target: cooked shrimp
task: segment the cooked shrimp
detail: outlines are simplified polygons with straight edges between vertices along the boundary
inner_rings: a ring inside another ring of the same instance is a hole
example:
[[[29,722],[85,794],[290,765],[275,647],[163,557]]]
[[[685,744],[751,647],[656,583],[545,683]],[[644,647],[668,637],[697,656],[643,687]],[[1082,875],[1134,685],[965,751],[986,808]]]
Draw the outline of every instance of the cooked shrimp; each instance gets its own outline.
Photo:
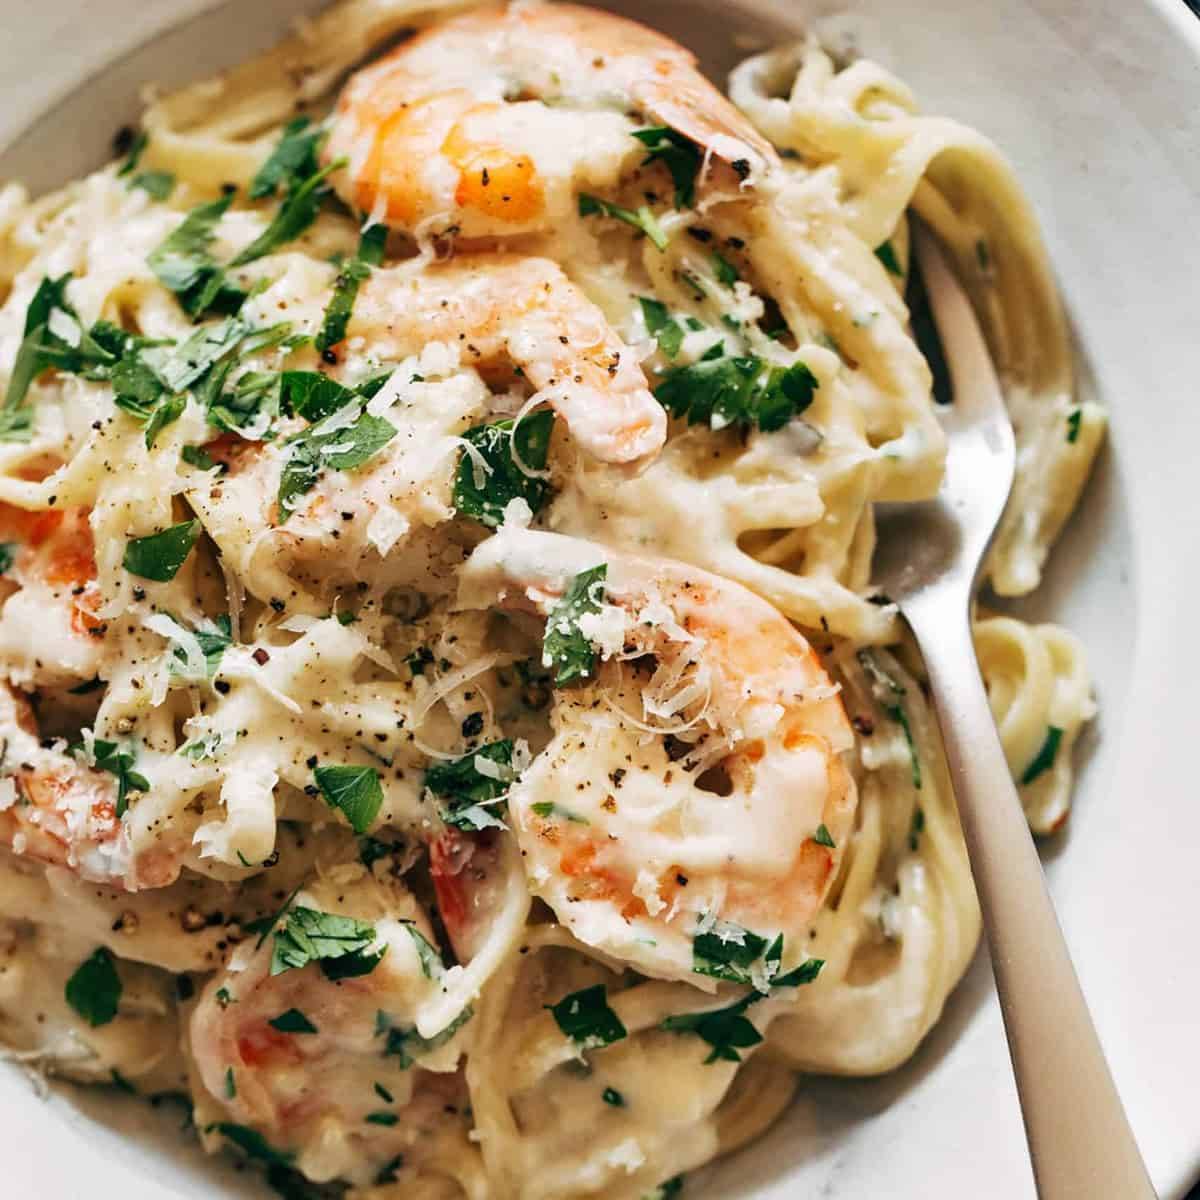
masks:
[[[612,463],[638,463],[652,458],[666,441],[666,413],[652,394],[635,355],[611,329],[600,310],[575,287],[555,263],[542,258],[480,254],[432,266],[417,277],[403,270],[375,271],[360,294],[349,334],[368,337],[384,353],[390,341],[399,352],[440,340],[460,349],[462,363],[486,372],[505,368],[522,372],[539,399],[549,402],[564,420],[574,440],[595,458]]]
[[[0,502],[0,541],[8,544],[13,560],[3,579],[17,585],[4,604],[0,632],[0,667],[12,681],[23,686],[56,686],[94,677],[101,653],[106,625],[96,615],[100,600],[95,581],[97,572],[87,509],[28,511]]]
[[[85,765],[52,744],[46,747],[39,739],[36,720],[29,702],[18,692],[0,684],[0,743],[3,747],[3,774],[0,778],[0,844],[16,853],[50,865],[66,867],[87,881],[130,890],[166,886],[179,875],[181,853],[165,839],[139,855],[133,854],[127,827],[117,814],[118,793],[116,776]]]
[[[402,884],[361,874],[357,879],[318,882],[294,898],[289,913],[303,910],[361,921],[371,941],[364,951],[368,961],[384,950],[372,969],[338,978],[325,975],[318,960],[273,974],[274,936],[244,942],[208,983],[190,1019],[187,1038],[195,1069],[208,1095],[202,1102],[207,1114],[255,1129],[279,1153],[295,1157],[299,1169],[318,1182],[341,1176],[363,1184],[372,1182],[383,1165],[414,1150],[436,1114],[462,1097],[455,1073],[459,1052],[444,1029],[418,1032],[423,1011],[440,996],[442,971],[436,942],[424,913]],[[275,929],[286,928],[286,913],[275,921]]]
[[[437,25],[352,77],[341,94],[326,151],[330,160],[345,157],[350,166],[334,178],[343,198],[366,213],[411,231],[453,227],[465,237],[491,237],[546,230],[575,213],[577,192],[613,187],[646,157],[646,147],[629,135],[643,126],[667,126],[698,145],[709,158],[700,184],[735,195],[744,180],[755,181],[777,161],[773,149],[697,69],[694,55],[669,39],[625,18],[569,4],[517,3],[476,10]]]
[[[837,691],[810,645],[778,611],[740,585],[680,563],[611,553],[595,544],[552,534],[506,529],[478,547],[462,571],[459,603],[468,608],[496,606],[549,618],[561,632],[563,617],[551,611],[577,574],[605,562],[607,577],[593,589],[599,610],[579,619],[576,629],[593,647],[596,663],[580,687],[557,690],[551,717],[556,736],[509,793],[509,807],[532,887],[581,941],[648,974],[712,987],[707,977],[693,973],[693,937],[710,929],[736,941],[741,935],[734,926],[770,940],[783,933],[785,958],[794,959],[806,938],[807,922],[824,901],[852,828],[857,791],[842,758],[853,738]]]

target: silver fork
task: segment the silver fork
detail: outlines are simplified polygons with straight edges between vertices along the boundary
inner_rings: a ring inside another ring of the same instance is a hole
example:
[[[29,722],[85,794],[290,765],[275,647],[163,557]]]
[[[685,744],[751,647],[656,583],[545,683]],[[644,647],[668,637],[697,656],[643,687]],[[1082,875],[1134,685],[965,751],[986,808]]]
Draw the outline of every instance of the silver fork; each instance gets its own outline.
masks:
[[[967,299],[929,232],[915,231],[916,252],[951,375],[954,398],[941,419],[949,439],[945,479],[935,501],[880,507],[873,579],[899,606],[921,649],[940,726],[984,922],[1038,1193],[1042,1200],[1144,1200],[1155,1195],[1110,1074],[1051,903],[1040,864],[995,727],[971,641],[970,604],[981,565],[1010,492],[1015,468],[1014,436],[987,348]]]

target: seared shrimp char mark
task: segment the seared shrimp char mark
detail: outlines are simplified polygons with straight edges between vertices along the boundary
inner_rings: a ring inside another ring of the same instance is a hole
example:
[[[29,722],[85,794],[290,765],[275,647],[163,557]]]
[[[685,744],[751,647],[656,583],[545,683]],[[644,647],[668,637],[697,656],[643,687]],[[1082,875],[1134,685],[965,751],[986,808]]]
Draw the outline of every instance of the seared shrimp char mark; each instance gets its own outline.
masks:
[[[381,219],[418,233],[430,222],[474,238],[546,231],[574,210],[576,191],[611,189],[645,157],[645,149],[629,135],[638,127],[664,125],[692,140],[711,160],[704,170],[707,182],[735,193],[745,179],[756,180],[777,161],[774,150],[697,69],[694,56],[675,42],[634,22],[592,9],[566,4],[518,4],[479,9],[439,24],[352,77],[342,93],[326,151],[329,161],[345,156],[351,165],[336,178],[344,200]]]
[[[597,648],[594,669],[580,686],[557,690],[552,715],[556,736],[509,793],[509,806],[533,887],[580,940],[651,975],[709,985],[707,977],[694,973],[693,938],[717,921],[772,939],[783,933],[786,960],[804,944],[807,923],[824,902],[852,827],[857,791],[842,758],[853,738],[837,690],[806,640],[779,612],[741,586],[677,562],[638,558],[554,534],[504,530],[475,550],[461,577],[460,605],[473,608],[495,605],[559,619],[554,607],[575,575],[605,563],[604,604],[579,627]]]

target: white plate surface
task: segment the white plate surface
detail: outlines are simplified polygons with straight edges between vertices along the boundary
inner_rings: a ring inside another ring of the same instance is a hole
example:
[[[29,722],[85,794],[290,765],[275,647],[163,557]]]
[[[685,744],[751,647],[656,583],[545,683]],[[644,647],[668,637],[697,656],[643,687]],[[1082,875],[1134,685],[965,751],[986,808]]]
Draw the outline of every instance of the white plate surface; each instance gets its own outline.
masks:
[[[729,29],[785,31],[815,19],[852,31],[866,51],[899,71],[926,105],[977,125],[1008,150],[1039,211],[1079,339],[1083,385],[1112,410],[1112,439],[1042,593],[1024,611],[1063,620],[1082,635],[1097,677],[1102,717],[1085,747],[1083,778],[1071,830],[1046,860],[1056,902],[1119,1086],[1163,1200],[1177,1200],[1200,1171],[1200,969],[1195,917],[1200,910],[1200,808],[1195,799],[1196,690],[1200,667],[1194,612],[1200,592],[1200,535],[1195,484],[1200,437],[1197,236],[1200,202],[1200,26],[1176,0],[783,0],[628,0],[613,4],[692,43],[718,73],[734,61]],[[1024,1200],[1034,1194],[990,976],[981,957],[949,1003],[944,1019],[908,1067],[878,1081],[807,1080],[793,1111],[762,1143],[688,1185],[688,1196],[916,1200]],[[0,178],[23,177],[40,190],[101,163],[114,130],[137,114],[136,88],[145,81],[180,82],[240,59],[269,43],[292,15],[321,6],[317,0],[59,0],[7,0],[0,51]],[[242,1172],[213,1164],[174,1135],[179,1109],[159,1121],[109,1093],[57,1093],[43,1105],[16,1070],[0,1070],[0,1143],[5,1195],[42,1200],[260,1194]]]

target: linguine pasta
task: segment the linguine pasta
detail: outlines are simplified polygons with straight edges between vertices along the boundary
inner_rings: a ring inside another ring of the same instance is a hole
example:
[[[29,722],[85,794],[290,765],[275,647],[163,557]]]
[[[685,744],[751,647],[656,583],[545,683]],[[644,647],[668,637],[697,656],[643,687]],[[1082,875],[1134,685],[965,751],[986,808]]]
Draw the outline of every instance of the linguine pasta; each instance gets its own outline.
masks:
[[[581,7],[342,0],[274,51],[219,78],[148,98],[141,134],[118,162],[41,199],[0,189],[0,1036],[16,1059],[80,1081],[187,1094],[203,1144],[255,1158],[278,1188],[335,1183],[354,1197],[669,1197],[683,1175],[759,1136],[788,1105],[799,1072],[876,1075],[911,1057],[976,950],[980,919],[922,667],[889,601],[871,588],[875,502],[925,499],[937,490],[945,454],[908,248],[914,214],[946,245],[981,317],[1017,430],[1017,482],[987,569],[998,597],[1029,593],[1081,492],[1104,431],[1104,413],[1075,399],[1065,322],[1033,216],[1003,156],[977,132],[919,111],[909,88],[874,62],[838,60],[812,39],[752,56],[731,74],[728,101],[700,77],[685,50],[640,27]],[[1035,834],[1057,831],[1069,813],[1074,743],[1095,710],[1082,647],[1066,630],[979,610],[975,641],[1009,765]]]

